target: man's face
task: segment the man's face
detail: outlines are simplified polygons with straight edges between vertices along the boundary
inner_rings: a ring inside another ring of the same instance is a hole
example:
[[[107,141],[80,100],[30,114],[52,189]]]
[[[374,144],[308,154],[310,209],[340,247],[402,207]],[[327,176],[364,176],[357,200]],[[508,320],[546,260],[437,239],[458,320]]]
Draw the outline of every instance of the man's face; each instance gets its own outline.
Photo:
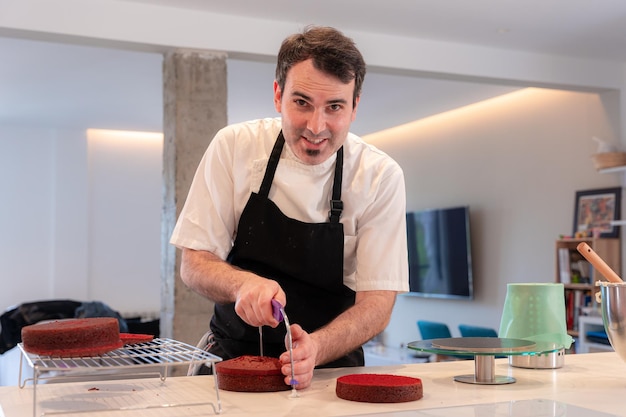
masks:
[[[359,97],[353,108],[353,101],[354,81],[345,84],[335,77],[322,72],[314,67],[311,60],[306,60],[295,65],[288,71],[283,92],[275,81],[274,84],[274,101],[276,110],[281,113],[283,134],[286,142],[297,157],[305,164],[314,165],[324,162],[342,146],[347,136],[351,123],[355,119]]]

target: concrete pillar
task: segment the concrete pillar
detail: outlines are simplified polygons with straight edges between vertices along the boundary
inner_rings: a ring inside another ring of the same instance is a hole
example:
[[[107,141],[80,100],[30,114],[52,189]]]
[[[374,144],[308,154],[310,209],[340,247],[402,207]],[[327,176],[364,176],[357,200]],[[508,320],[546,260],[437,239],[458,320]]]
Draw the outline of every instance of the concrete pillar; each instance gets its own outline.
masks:
[[[163,67],[164,85],[164,134],[162,238],[161,291],[161,336],[195,345],[208,328],[213,309],[213,303],[189,290],[180,279],[180,251],[168,243],[177,218],[183,206],[194,174],[203,154],[215,133],[227,124],[227,91],[226,54],[201,51],[173,51],[165,55]]]

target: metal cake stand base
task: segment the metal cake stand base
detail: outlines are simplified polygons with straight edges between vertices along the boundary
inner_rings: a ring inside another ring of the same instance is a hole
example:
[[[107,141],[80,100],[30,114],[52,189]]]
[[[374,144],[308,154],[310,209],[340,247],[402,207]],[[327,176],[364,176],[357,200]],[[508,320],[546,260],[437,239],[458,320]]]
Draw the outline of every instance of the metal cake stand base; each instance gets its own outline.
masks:
[[[459,375],[454,377],[454,380],[458,382],[486,385],[493,385],[508,384],[516,382],[515,378],[507,376],[495,375],[495,356],[474,356],[475,368],[475,373],[473,374]]]

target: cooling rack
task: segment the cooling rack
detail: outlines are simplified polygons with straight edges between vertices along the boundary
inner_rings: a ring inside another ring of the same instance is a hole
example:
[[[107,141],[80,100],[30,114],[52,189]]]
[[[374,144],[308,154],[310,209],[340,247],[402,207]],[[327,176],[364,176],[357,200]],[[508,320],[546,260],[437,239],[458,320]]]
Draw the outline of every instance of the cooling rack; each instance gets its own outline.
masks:
[[[37,417],[37,387],[40,382],[69,382],[79,380],[102,380],[106,379],[158,377],[163,384],[172,368],[185,365],[194,368],[202,364],[212,368],[215,363],[221,361],[220,358],[203,350],[175,340],[164,338],[156,338],[149,342],[128,345],[102,355],[85,357],[73,357],[65,358],[32,354],[25,351],[22,344],[18,344],[22,354],[20,358],[19,383],[20,388],[25,388],[28,382],[32,382],[33,396],[33,417]],[[198,405],[211,405],[215,414],[219,414],[222,410],[215,373],[213,371],[216,402],[209,402],[188,403],[180,404],[163,404],[162,407],[166,407]],[[33,377],[23,377],[24,363],[33,369]],[[59,412],[43,412],[38,415],[66,414],[65,411]],[[119,408],[111,408],[106,411],[111,411]],[[154,409],[154,404],[149,407]]]

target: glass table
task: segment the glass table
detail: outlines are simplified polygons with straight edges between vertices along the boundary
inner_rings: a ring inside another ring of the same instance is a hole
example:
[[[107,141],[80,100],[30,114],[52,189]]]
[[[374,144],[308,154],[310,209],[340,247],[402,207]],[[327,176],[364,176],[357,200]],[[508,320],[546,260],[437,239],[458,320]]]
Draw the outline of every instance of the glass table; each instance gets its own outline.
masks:
[[[457,338],[435,339],[411,342],[408,344],[408,348],[422,352],[452,356],[473,356],[475,364],[475,373],[455,376],[454,380],[459,382],[476,384],[491,385],[508,384],[516,382],[514,377],[495,375],[495,356],[535,355],[550,354],[563,348],[560,344],[545,342],[535,342],[530,340],[487,337],[459,337]]]

